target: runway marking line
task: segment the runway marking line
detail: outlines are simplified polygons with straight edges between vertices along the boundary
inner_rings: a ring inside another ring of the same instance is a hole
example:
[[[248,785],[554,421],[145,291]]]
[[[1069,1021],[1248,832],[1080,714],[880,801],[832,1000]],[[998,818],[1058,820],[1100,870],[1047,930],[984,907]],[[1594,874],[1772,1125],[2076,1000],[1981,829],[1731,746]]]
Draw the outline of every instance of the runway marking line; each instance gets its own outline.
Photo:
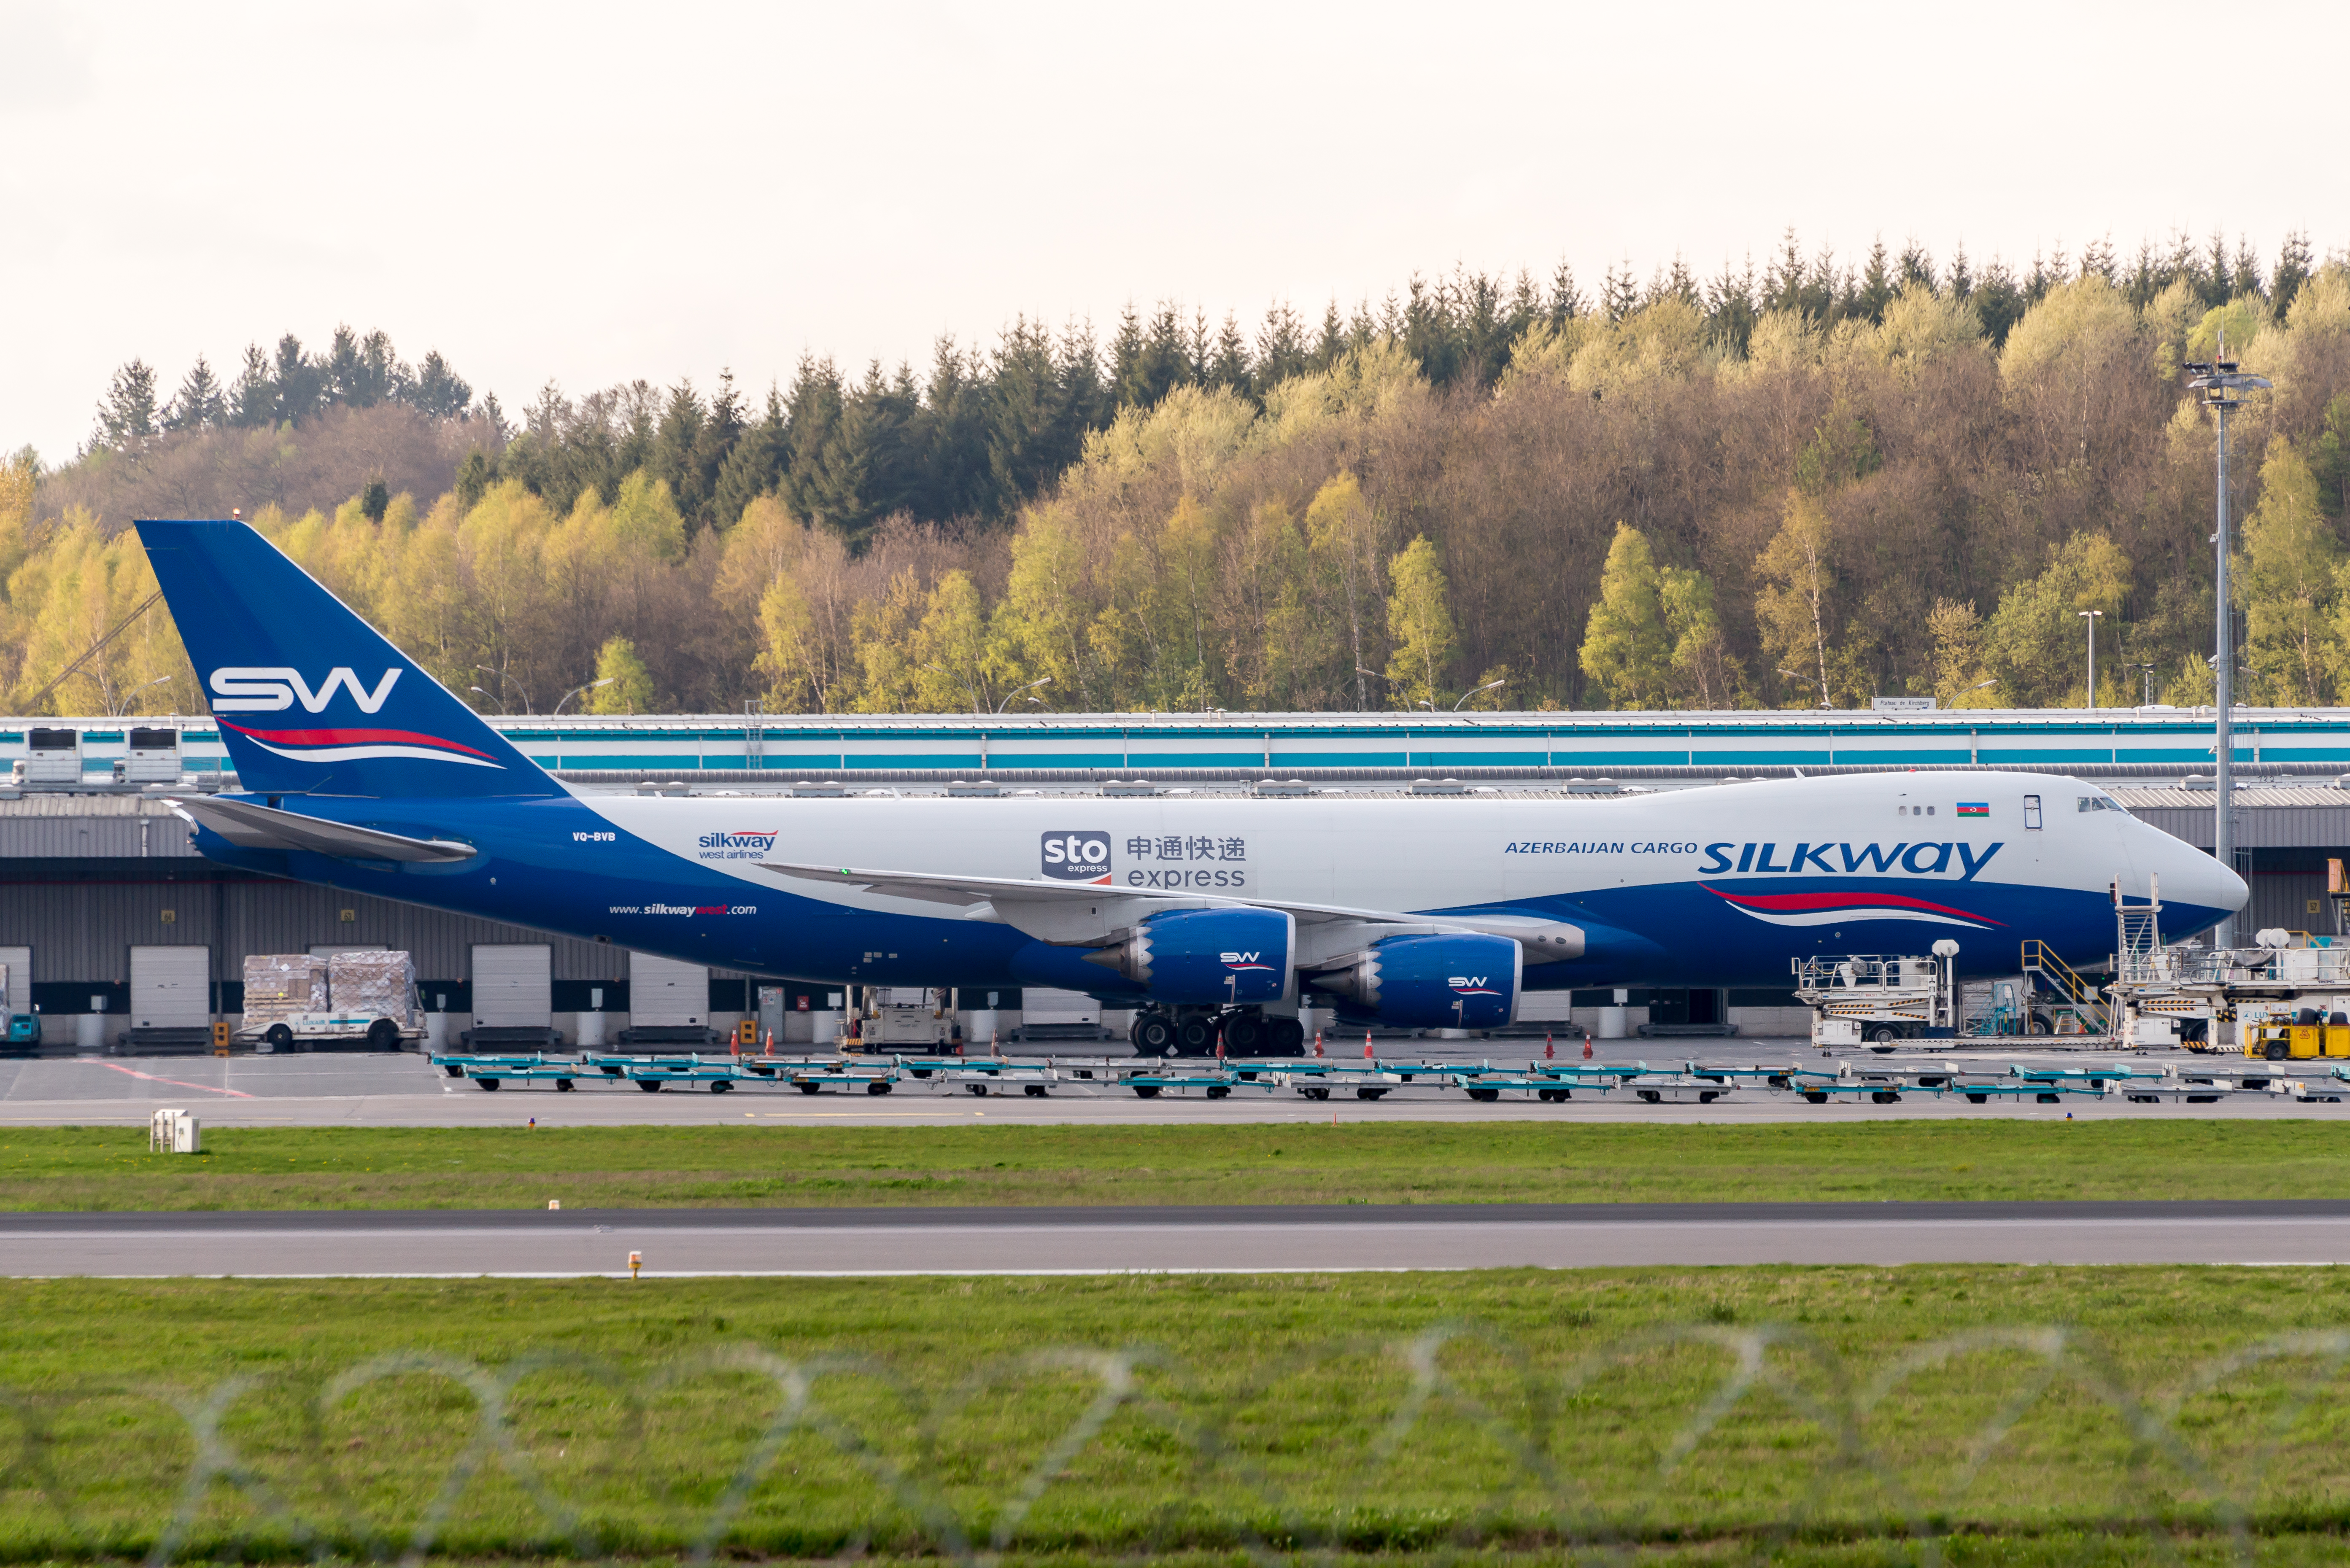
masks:
[[[96,1064],[138,1078],[196,1091],[219,1094],[234,1097],[255,1098],[252,1094],[229,1088],[198,1085],[146,1073],[115,1063],[100,1062]]]

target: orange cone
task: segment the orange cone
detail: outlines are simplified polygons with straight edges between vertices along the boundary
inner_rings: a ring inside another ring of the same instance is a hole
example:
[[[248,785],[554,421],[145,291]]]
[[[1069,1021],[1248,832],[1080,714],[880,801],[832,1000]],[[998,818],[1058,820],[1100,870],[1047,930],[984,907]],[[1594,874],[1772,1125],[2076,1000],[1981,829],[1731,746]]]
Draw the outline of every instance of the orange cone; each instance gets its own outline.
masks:
[[[1555,1059],[1555,1037],[1546,1033],[1544,1056],[1546,1060]]]
[[[1318,1029],[1315,1033],[1313,1055],[1317,1059],[1325,1058],[1325,1051],[1322,1032]]]
[[[1582,1054],[1584,1058],[1587,1060],[1593,1058],[1593,1052],[1590,1038],[1586,1035],[1585,1041]]]
[[[1374,1059],[1374,1052],[1371,1033],[1367,1030],[1365,1042],[1364,1055],[1365,1059],[1369,1060]]]

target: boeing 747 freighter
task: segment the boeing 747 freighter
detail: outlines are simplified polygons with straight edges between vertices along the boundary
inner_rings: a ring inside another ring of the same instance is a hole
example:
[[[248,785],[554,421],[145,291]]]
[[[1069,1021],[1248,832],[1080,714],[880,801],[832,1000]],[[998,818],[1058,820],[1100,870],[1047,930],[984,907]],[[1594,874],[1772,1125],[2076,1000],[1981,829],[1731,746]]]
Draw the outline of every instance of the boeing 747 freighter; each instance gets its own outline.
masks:
[[[2159,883],[2168,932],[2185,936],[2244,906],[2245,882],[2208,855],[2130,816],[2096,786],[2054,775],[1970,771],[1842,775],[1579,799],[1533,792],[1418,797],[1363,790],[1269,798],[1233,794],[646,798],[576,793],[540,768],[260,535],[239,522],[140,522],[140,533],[238,774],[242,792],[182,800],[202,853],[229,865],[779,979],[890,985],[1066,988],[1141,1011],[1138,1030],[1198,1045],[1222,1033],[1237,1054],[1296,1049],[1301,998],[1358,1024],[1480,1029],[1508,1023],[1526,990],[1628,985],[1785,986],[1796,955],[1922,952],[1941,938],[1957,942],[1960,974],[2013,973],[2021,940],[2037,937],[2076,966],[2112,949],[2114,893],[2142,903]]]

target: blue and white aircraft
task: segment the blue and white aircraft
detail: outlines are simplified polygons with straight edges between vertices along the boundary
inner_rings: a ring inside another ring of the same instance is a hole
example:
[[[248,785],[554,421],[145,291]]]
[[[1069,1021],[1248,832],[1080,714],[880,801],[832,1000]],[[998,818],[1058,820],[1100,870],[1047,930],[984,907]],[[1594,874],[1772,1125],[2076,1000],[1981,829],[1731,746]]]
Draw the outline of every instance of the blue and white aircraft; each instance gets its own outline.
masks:
[[[257,534],[236,521],[145,522],[139,528],[244,789],[178,801],[204,856],[245,868],[780,979],[843,984],[1066,988],[1138,1010],[1137,1044],[1202,1047],[1221,1033],[1235,1054],[1298,1049],[1301,998],[1355,1023],[1482,1029],[1510,1021],[1525,990],[1605,986],[1786,986],[1795,955],[1917,952],[1950,939],[1960,975],[2014,972],[2021,940],[2038,937],[2075,966],[2112,950],[2114,890],[2142,903],[2158,885],[2168,934],[2183,937],[2244,906],[2245,882],[2206,854],[2133,818],[2096,787],[2054,775],[1990,772],[1883,774],[1752,783],[1598,799],[1530,794],[1085,796],[645,797],[578,794],[553,778]]]

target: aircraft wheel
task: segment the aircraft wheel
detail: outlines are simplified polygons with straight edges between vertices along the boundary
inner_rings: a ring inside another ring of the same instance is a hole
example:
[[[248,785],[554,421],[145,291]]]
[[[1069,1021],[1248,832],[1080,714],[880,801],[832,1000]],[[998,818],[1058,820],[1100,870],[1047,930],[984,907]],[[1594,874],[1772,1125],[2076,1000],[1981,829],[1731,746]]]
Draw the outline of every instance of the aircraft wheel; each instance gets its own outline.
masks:
[[[1138,1016],[1130,1031],[1131,1042],[1139,1054],[1149,1055],[1165,1055],[1177,1044],[1175,1023],[1166,1014],[1155,1012],[1147,1012]]]
[[[1212,1054],[1218,1033],[1214,1021],[1205,1016],[1195,1015],[1184,1019],[1175,1026],[1176,1044],[1181,1054],[1205,1056]]]
[[[1268,1051],[1271,1055],[1302,1057],[1305,1054],[1305,1032],[1302,1024],[1295,1018],[1278,1017],[1268,1021]]]
[[[1265,1019],[1259,1013],[1241,1012],[1226,1016],[1221,1022],[1221,1032],[1228,1054],[1245,1057],[1262,1056],[1267,1053],[1271,1033]]]

